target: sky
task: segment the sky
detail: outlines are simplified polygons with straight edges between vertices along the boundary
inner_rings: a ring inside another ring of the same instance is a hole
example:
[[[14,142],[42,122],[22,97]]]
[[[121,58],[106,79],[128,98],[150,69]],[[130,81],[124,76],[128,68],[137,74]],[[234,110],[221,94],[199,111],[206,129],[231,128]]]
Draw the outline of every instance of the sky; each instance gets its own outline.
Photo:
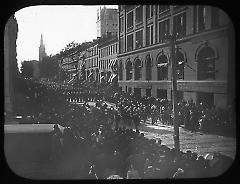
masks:
[[[18,66],[20,67],[22,61],[27,60],[38,60],[39,54],[38,50],[40,45],[41,32],[42,33],[46,51],[47,55],[54,55],[58,53],[69,43],[73,41],[77,43],[81,43],[85,41],[91,41],[97,38],[97,9],[101,6],[85,5],[70,5],[66,6],[60,5],[41,5],[37,6],[34,6],[23,8],[14,13],[17,20],[18,25],[17,50],[17,56]],[[117,5],[107,5],[106,8],[117,8]]]

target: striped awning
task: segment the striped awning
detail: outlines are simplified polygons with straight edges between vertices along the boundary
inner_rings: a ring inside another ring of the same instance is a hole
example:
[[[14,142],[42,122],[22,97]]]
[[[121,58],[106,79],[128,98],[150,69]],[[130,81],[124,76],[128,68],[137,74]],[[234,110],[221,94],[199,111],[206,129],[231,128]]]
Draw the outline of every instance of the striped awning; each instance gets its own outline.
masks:
[[[118,74],[113,74],[113,75],[110,82],[114,81],[113,80],[117,75]]]
[[[112,73],[108,80],[108,83],[112,82],[111,81],[112,75]]]
[[[114,81],[112,80],[118,75],[114,73],[112,74],[111,75],[109,78],[108,82],[112,83],[110,82]]]
[[[110,60],[108,67],[109,65],[109,68],[112,68],[115,64],[117,60],[118,59],[114,59]]]
[[[74,77],[70,79],[67,83],[69,84],[73,82],[76,78],[77,77]]]
[[[88,76],[89,79],[93,74],[93,72],[91,72]]]

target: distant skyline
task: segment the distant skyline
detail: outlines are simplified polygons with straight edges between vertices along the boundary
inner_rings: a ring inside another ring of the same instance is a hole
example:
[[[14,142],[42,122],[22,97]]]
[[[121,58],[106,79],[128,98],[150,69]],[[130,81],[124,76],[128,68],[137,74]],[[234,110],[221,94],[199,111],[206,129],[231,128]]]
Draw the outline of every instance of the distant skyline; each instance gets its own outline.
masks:
[[[22,61],[29,60],[39,60],[38,50],[40,45],[41,34],[43,35],[43,39],[45,46],[47,55],[54,55],[58,53],[69,43],[73,41],[77,43],[81,43],[87,41],[91,41],[97,37],[97,10],[101,6],[85,5],[41,5],[37,6],[26,7],[14,13],[17,20],[18,25],[17,50],[17,56],[18,66],[20,67]],[[106,5],[107,8],[117,8],[117,5]]]

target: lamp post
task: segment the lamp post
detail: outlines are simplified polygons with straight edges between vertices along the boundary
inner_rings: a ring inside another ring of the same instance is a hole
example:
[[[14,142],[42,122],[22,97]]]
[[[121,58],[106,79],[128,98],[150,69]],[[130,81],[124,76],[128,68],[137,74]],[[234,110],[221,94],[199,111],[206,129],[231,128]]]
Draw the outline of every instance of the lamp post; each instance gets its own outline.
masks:
[[[179,131],[179,124],[177,120],[178,120],[177,101],[177,81],[176,64],[175,51],[176,39],[177,35],[173,32],[173,6],[170,6],[170,22],[171,34],[165,37],[170,41],[170,48],[171,66],[171,71],[172,81],[171,85],[172,89],[172,96],[173,114],[174,133],[173,135],[174,143],[175,150],[177,154],[178,153],[180,152]]]
[[[174,134],[173,136],[175,149],[178,154],[180,151],[179,134],[179,127],[178,118],[177,101],[177,79],[176,66],[175,49],[175,37],[176,36],[172,35],[170,40],[170,44],[171,60],[171,65],[172,73],[171,71],[172,79],[172,96],[173,112],[173,116],[174,130]]]

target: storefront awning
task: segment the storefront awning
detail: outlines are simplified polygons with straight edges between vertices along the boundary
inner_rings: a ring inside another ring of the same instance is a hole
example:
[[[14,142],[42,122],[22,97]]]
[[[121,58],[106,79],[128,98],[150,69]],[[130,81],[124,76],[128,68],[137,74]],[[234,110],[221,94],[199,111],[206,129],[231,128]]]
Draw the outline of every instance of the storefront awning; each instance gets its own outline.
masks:
[[[88,76],[89,79],[93,74],[94,73],[90,73]]]
[[[113,75],[112,73],[108,81],[108,82],[112,83],[113,79],[118,75],[116,74],[113,73]]]
[[[115,64],[117,60],[118,59],[112,59],[111,61],[110,59],[109,68],[112,68]]]
[[[74,77],[70,79],[67,83],[70,84],[74,82],[77,78],[77,76],[74,76]]]

